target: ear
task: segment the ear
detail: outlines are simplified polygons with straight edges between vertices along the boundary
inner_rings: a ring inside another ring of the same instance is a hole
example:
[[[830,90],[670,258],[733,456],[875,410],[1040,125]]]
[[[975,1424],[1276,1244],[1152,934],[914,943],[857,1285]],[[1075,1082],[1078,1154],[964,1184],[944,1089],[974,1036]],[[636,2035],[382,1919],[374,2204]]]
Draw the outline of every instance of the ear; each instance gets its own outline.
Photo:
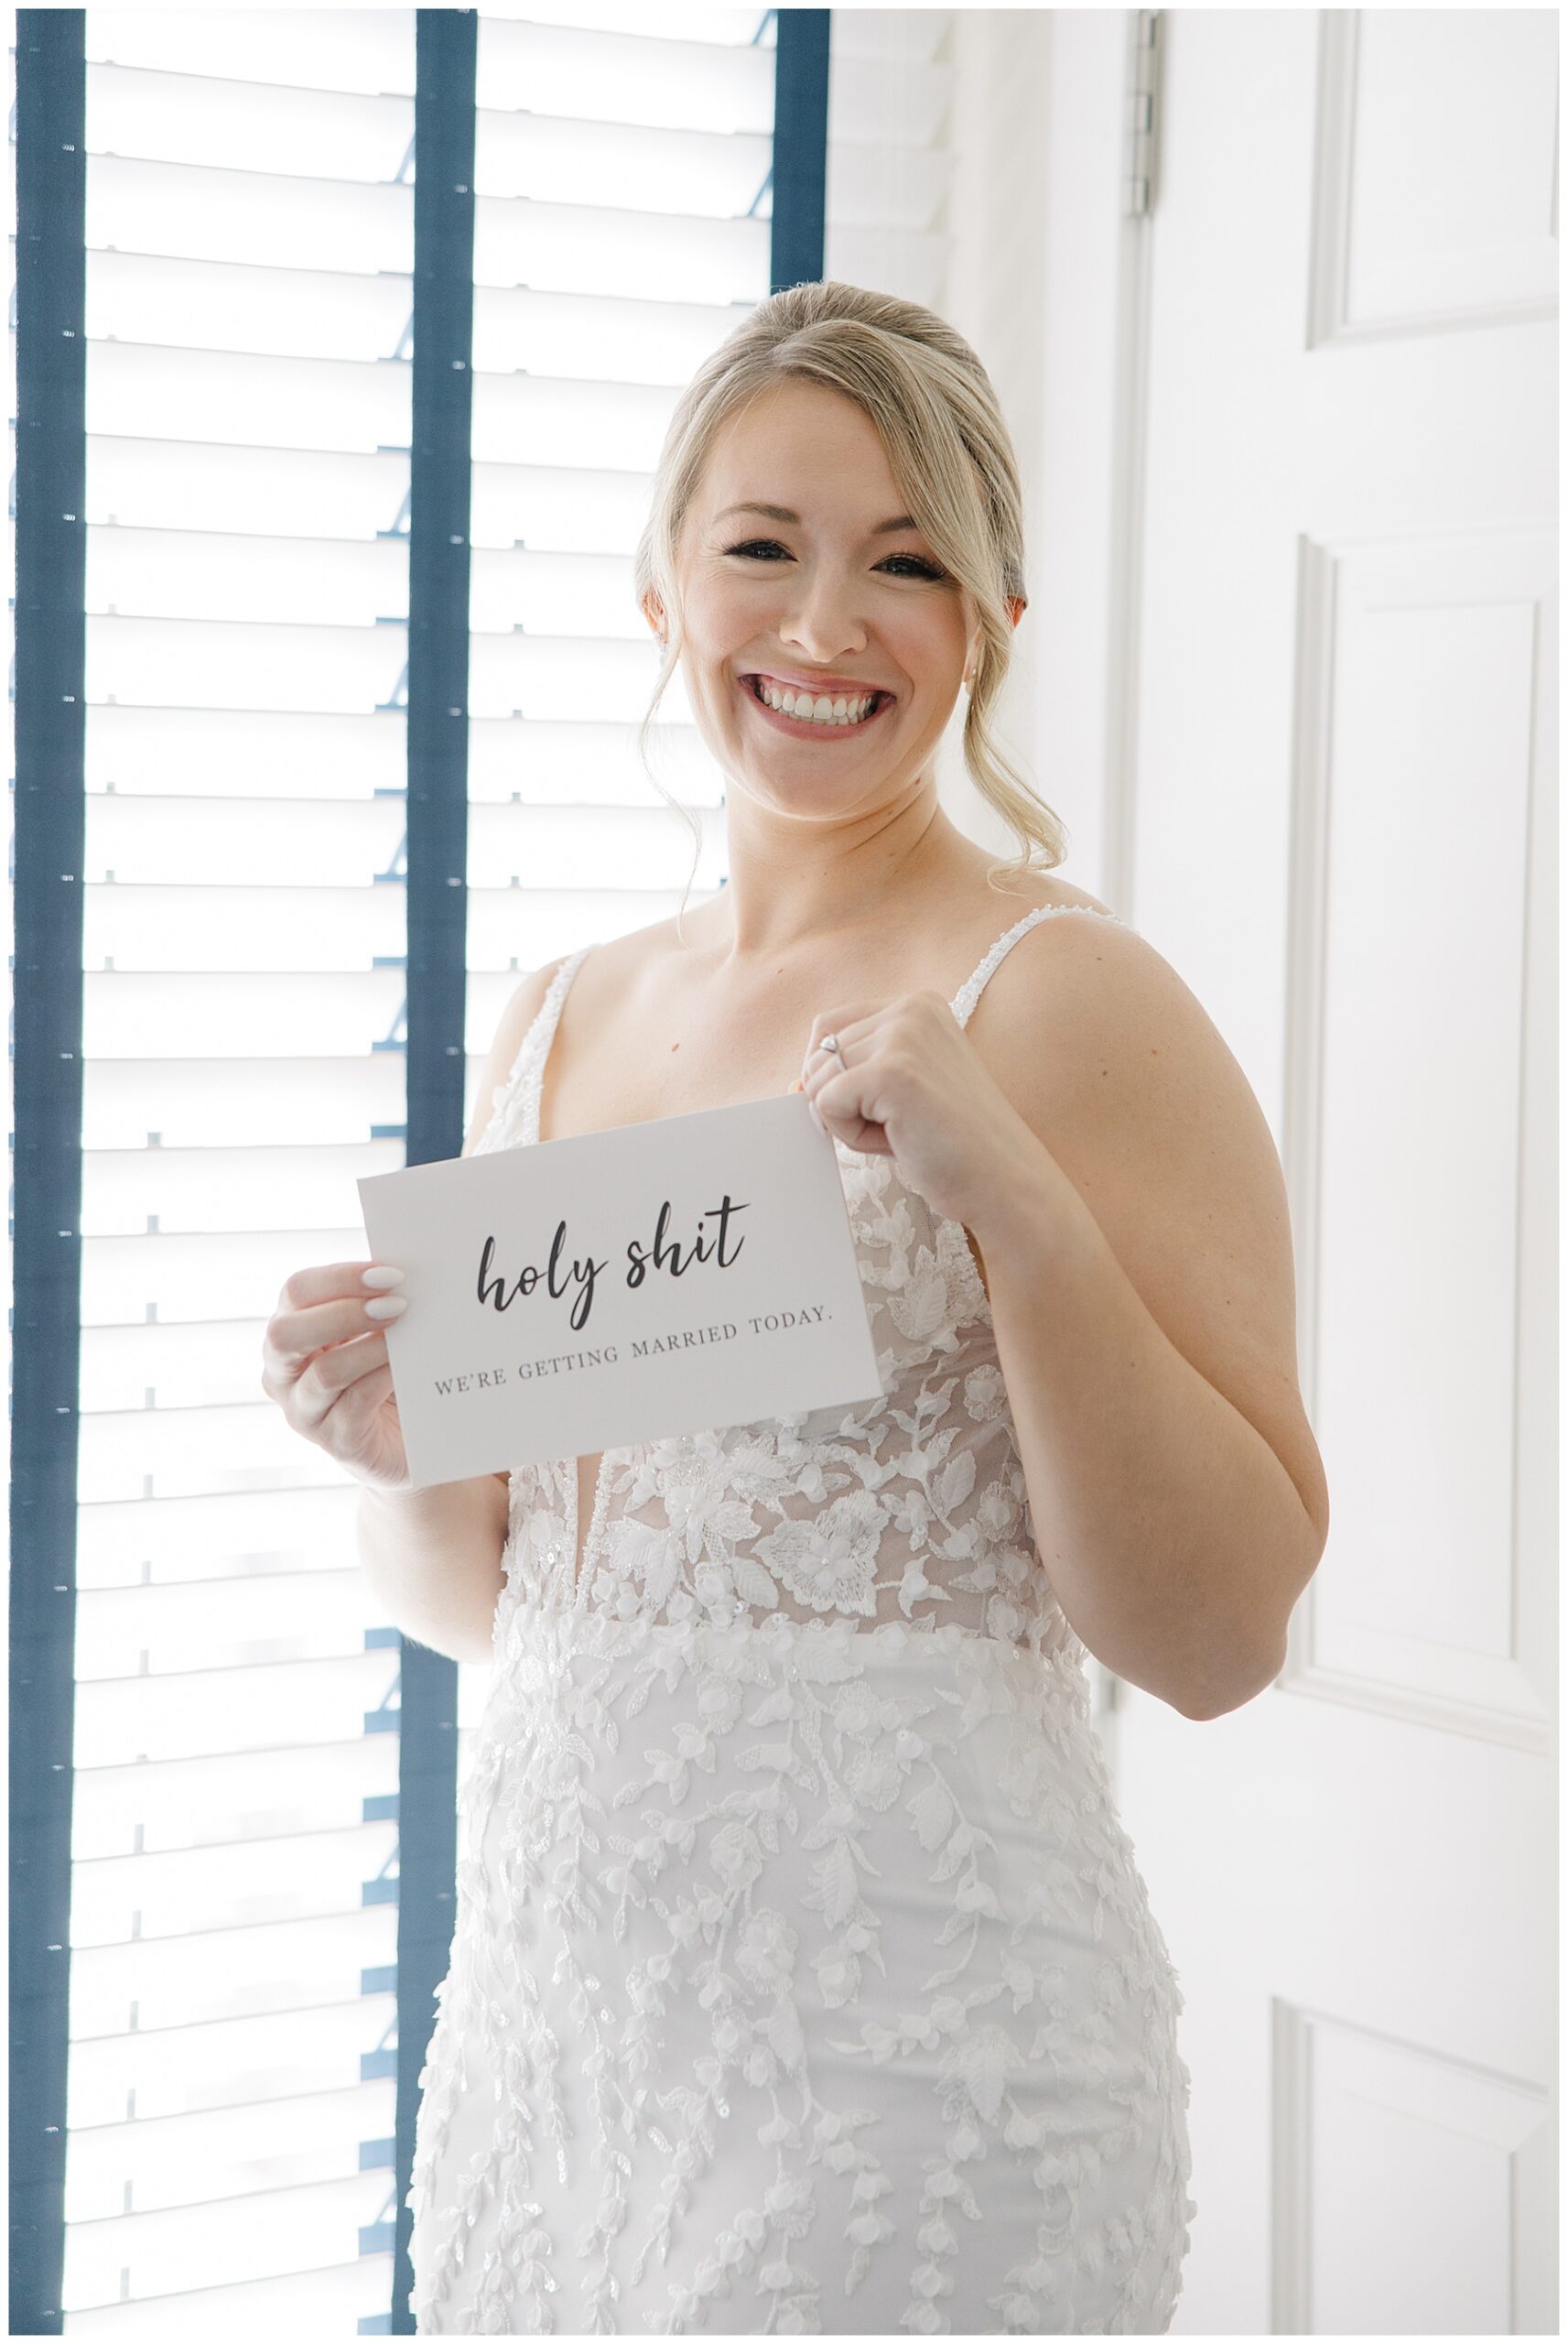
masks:
[[[642,599],[641,607],[651,628],[662,644],[666,638],[666,628],[662,605],[657,596],[650,590]]]
[[[1006,597],[1006,602],[1015,630],[1021,620],[1027,604],[1026,598],[1021,595]]]

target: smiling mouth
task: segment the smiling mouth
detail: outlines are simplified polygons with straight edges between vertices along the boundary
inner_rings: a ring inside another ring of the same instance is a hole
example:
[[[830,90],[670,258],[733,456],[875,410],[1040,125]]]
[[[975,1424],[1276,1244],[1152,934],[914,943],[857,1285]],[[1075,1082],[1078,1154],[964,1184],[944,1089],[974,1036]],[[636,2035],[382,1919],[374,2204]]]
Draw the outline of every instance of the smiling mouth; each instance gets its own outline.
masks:
[[[881,690],[815,694],[775,683],[772,678],[758,673],[741,678],[749,693],[764,712],[800,734],[855,732],[874,720],[892,700],[893,695]]]

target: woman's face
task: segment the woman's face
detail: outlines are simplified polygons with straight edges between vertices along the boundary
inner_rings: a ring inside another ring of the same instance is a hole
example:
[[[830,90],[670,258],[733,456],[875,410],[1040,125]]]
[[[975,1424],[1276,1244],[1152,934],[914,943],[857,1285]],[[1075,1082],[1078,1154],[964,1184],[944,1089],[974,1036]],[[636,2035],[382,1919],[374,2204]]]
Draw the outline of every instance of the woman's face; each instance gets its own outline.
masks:
[[[787,379],[729,419],[717,438],[681,537],[677,570],[685,615],[684,678],[696,720],[708,746],[737,786],[771,808],[796,812],[860,809],[898,799],[929,770],[979,635],[971,598],[946,571],[907,515],[874,424],[849,398],[818,385]]]

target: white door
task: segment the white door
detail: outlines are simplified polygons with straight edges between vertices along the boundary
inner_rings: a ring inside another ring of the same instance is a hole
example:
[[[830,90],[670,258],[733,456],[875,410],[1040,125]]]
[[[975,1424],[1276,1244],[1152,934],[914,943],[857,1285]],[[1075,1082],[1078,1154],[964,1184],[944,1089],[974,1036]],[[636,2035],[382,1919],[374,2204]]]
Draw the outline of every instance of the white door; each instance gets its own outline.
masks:
[[[1187,980],[1235,1050],[1271,1122],[1292,1197],[1303,1386],[1332,1490],[1331,1537],[1277,1684],[1237,1714],[1199,1724],[1124,1685],[1108,1729],[1125,1817],[1184,1991],[1196,2212],[1178,2330],[1189,2332],[1555,2332],[1554,1322],[1556,12],[1178,10],[1161,12],[1156,181],[1145,239],[1141,513],[1133,505],[1125,854],[1104,874],[1120,906]]]

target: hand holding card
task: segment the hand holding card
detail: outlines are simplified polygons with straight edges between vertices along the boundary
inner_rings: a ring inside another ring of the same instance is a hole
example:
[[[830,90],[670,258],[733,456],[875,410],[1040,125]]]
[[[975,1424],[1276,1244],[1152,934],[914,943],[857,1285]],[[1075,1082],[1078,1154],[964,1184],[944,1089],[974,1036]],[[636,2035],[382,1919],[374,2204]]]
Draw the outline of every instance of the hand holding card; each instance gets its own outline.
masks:
[[[262,1389],[278,1405],[290,1427],[369,1488],[393,1490],[408,1486],[409,1470],[386,1349],[386,1327],[407,1305],[394,1290],[403,1283],[403,1271],[394,1266],[356,1262],[310,1265],[290,1274],[264,1333]]]

